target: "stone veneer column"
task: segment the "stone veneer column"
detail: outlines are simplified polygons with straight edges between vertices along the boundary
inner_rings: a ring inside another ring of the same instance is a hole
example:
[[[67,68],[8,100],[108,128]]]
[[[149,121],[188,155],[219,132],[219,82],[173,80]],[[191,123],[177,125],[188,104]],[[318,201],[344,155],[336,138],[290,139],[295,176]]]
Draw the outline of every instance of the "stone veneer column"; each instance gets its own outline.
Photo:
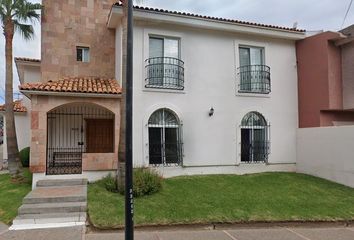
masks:
[[[44,7],[42,18],[41,39],[41,63],[42,81],[55,80],[62,77],[73,76],[98,76],[111,78],[115,76],[115,31],[107,28],[106,24],[111,9],[116,0],[43,0],[42,3]],[[76,61],[76,46],[90,47],[90,63],[84,63]]]

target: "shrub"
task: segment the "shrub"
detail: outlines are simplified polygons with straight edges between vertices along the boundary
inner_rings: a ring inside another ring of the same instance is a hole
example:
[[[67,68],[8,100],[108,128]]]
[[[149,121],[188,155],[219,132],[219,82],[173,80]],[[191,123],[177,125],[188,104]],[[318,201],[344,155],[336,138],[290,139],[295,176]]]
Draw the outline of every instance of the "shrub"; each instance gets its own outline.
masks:
[[[20,161],[21,161],[23,167],[29,167],[30,155],[30,147],[27,147],[23,149],[19,152],[20,157]]]
[[[103,177],[103,182],[105,187],[107,191],[114,192],[118,192],[117,187],[117,181],[115,177],[111,175],[111,173],[108,175],[104,178]]]
[[[136,168],[138,169],[134,169],[133,180],[133,193],[134,197],[139,197],[147,195],[150,195],[157,192],[161,189],[162,185],[162,178],[156,171],[146,168]],[[104,178],[103,181],[105,187],[108,191],[113,192],[117,192],[117,179],[110,174]],[[124,188],[120,189],[119,188],[119,192],[124,195]]]
[[[138,169],[134,169],[133,182],[133,196],[138,197],[146,195],[150,195],[157,192],[161,189],[162,185],[162,177],[155,171],[151,169],[147,168],[136,168]]]

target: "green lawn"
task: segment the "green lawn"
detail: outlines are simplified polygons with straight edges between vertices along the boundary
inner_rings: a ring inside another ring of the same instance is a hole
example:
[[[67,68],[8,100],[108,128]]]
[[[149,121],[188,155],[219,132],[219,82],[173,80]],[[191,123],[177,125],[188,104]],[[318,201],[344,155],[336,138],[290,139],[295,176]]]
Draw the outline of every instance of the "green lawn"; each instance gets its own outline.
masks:
[[[22,203],[23,198],[27,195],[27,193],[31,191],[31,175],[27,168],[25,170],[25,178],[24,183],[18,183],[12,182],[9,174],[0,175],[0,221],[6,224],[11,224],[12,220],[16,217],[18,209]]]
[[[306,175],[293,173],[264,173],[259,174],[239,176],[233,175],[224,175],[180,177],[164,180],[162,191],[154,195],[135,199],[135,223],[139,225],[195,223],[235,222],[250,221],[296,221],[301,220],[316,221],[325,220],[329,221],[338,220],[354,220],[354,189],[318,178]],[[113,228],[122,226],[124,219],[124,200],[123,196],[106,191],[102,182],[97,182],[89,185],[88,196],[88,203],[90,220],[98,228]]]

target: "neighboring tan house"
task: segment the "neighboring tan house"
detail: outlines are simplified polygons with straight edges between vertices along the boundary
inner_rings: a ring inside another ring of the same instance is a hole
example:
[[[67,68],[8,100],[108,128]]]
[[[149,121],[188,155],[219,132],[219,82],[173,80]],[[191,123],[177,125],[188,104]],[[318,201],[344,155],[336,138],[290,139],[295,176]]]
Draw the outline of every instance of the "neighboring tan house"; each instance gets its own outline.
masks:
[[[135,6],[134,45],[133,146],[135,167],[155,167],[166,177],[189,174],[234,173],[238,174],[268,171],[295,171],[296,155],[296,139],[298,124],[298,98],[295,42],[306,37],[303,30],[238,21]],[[116,169],[119,131],[121,89],[118,82],[122,77],[122,5],[113,1],[55,1],[43,0],[42,43],[41,49],[40,76],[35,82],[26,79],[26,70],[19,90],[32,101],[28,110],[31,117],[31,169],[35,181],[46,178],[61,178],[86,177],[90,180],[95,180]]]
[[[351,26],[338,32],[323,32],[296,42],[297,47],[299,94],[299,127],[302,128],[312,127],[331,126],[354,125],[354,72],[353,68],[354,60],[354,26]]]

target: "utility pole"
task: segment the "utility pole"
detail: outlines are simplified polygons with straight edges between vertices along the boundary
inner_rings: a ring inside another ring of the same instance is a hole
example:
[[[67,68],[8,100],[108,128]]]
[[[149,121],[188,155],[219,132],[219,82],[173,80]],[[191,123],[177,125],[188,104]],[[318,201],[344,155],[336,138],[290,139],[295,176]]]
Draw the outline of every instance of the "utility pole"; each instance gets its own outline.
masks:
[[[132,146],[133,140],[132,129],[133,119],[132,115],[133,111],[133,50],[133,5],[132,0],[125,0],[128,2],[127,27],[127,53],[126,76],[126,152],[126,164],[125,187],[125,240],[134,240],[134,225],[133,216],[134,212],[133,195],[133,151]]]

